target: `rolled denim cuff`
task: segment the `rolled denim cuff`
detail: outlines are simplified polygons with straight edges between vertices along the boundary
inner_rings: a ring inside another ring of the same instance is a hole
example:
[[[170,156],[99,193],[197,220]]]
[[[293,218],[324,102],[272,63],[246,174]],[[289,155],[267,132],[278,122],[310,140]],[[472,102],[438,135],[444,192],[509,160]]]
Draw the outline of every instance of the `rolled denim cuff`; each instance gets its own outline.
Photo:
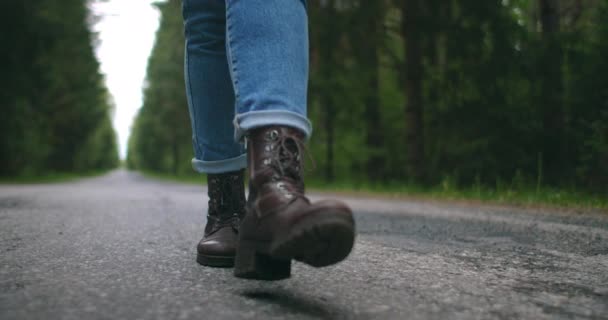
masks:
[[[218,174],[227,172],[236,171],[247,167],[247,154],[242,155],[234,158],[224,160],[214,161],[204,161],[194,158],[192,160],[192,165],[195,171],[202,173]]]
[[[258,111],[252,111],[236,115],[234,122],[235,130],[235,141],[241,141],[248,131],[256,128],[268,126],[286,126],[298,129],[304,133],[306,139],[308,140],[312,133],[312,126],[310,122],[306,117],[294,112],[282,110],[262,110]]]

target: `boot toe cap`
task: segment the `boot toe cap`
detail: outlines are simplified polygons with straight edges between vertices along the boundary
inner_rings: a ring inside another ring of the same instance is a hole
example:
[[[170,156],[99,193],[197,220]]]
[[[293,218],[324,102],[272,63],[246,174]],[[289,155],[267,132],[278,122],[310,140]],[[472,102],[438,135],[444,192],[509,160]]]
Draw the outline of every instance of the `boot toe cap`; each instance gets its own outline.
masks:
[[[228,243],[224,241],[217,239],[206,239],[198,243],[197,250],[199,254],[218,256],[231,256],[235,255],[236,249],[235,250],[236,245],[233,243]]]
[[[199,254],[213,256],[234,256],[236,252],[236,248],[237,236],[236,232],[230,230],[226,230],[222,229],[217,231],[216,233],[210,236],[204,238],[198,243],[197,250]]]

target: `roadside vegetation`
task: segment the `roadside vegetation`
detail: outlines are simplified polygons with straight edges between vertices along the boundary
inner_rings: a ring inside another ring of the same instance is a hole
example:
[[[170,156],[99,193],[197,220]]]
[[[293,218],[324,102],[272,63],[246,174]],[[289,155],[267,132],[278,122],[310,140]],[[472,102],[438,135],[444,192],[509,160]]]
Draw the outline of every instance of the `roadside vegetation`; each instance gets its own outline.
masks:
[[[605,208],[608,197],[608,59],[608,0],[528,0],[468,1],[416,0],[400,1],[310,0],[308,4],[311,43],[309,113],[315,131],[308,147],[316,164],[307,164],[307,185],[319,189],[410,195],[446,199],[467,199],[493,202]],[[0,181],[56,181],[118,167],[116,138],[110,122],[113,106],[94,55],[95,36],[89,29],[94,19],[86,9],[91,0],[67,0],[59,5],[54,0],[8,1],[0,3],[0,31],[7,46],[0,54],[3,64],[0,76]],[[183,25],[180,0],[157,2],[162,18],[148,66],[143,105],[133,126],[126,163],[129,168],[182,180],[195,175],[190,166],[192,148],[183,74]]]
[[[118,166],[118,153],[115,134],[111,122],[113,107],[111,98],[104,84],[94,52],[95,36],[90,30],[91,17],[88,12],[86,0],[68,0],[62,1],[41,0],[37,1],[1,1],[0,6],[0,22],[3,47],[0,51],[0,105],[2,112],[0,116],[0,181],[50,181],[63,180],[73,176],[83,176]]]
[[[494,187],[475,186],[467,188],[457,187],[446,180],[441,185],[426,187],[412,185],[394,184],[371,185],[353,182],[341,182],[327,183],[322,180],[312,177],[306,181],[308,192],[327,192],[347,196],[411,200],[432,201],[496,205],[515,206],[527,208],[556,209],[563,209],[598,210],[608,214],[608,198],[572,189],[558,188],[560,189],[542,188],[538,189],[530,186],[517,186],[509,184],[500,184]],[[206,185],[206,180],[204,175],[193,173],[181,175],[166,174],[149,171],[140,172],[150,178],[164,181],[197,185]]]
[[[426,0],[390,1],[326,1],[312,0],[308,2],[311,37],[311,67],[309,113],[315,131],[308,147],[317,165],[308,175],[308,185],[318,189],[367,192],[446,199],[458,199],[529,205],[576,206],[605,208],[608,197],[608,61],[608,0],[579,1],[561,0],[458,1]],[[135,123],[127,161],[129,168],[167,176],[190,176],[191,140],[183,77],[183,27],[180,15],[180,0],[170,0],[159,5],[162,19],[149,65],[145,101]]]

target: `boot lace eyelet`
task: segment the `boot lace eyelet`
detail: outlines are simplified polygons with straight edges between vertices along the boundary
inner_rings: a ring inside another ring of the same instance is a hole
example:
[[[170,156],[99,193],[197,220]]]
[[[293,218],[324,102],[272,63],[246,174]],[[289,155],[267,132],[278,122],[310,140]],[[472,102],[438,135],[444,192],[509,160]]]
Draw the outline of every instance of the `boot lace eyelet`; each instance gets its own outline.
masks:
[[[294,196],[292,193],[287,190],[286,185],[284,182],[278,182],[276,185],[276,186],[280,191],[284,197],[288,199],[292,199]]]
[[[271,130],[269,134],[269,138],[273,141],[277,140],[277,139],[279,135],[278,131],[276,130]]]

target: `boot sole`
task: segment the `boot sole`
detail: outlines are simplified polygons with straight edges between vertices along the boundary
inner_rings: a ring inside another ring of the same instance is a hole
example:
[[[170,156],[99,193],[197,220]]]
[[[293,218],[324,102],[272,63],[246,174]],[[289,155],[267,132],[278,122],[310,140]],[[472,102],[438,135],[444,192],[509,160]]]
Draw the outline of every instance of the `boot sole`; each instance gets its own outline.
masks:
[[[204,266],[222,268],[230,268],[234,266],[235,260],[235,256],[222,256],[204,255],[197,252],[197,257],[196,261],[200,264]]]
[[[271,250],[271,255],[278,257],[291,257],[298,261],[303,262],[314,267],[323,267],[338,263],[346,258],[350,253],[353,247],[355,235],[354,230],[354,224],[352,220],[345,217],[335,216],[336,217],[329,216],[325,218],[305,219],[294,226],[292,233],[283,241],[277,242]]]
[[[342,212],[327,212],[320,216],[305,218],[292,227],[292,231],[283,239],[277,239],[272,244],[241,241],[237,250],[234,273],[236,277],[263,280],[280,280],[290,277],[291,269],[291,260],[295,259],[315,267],[323,267],[337,263],[345,259],[353,248],[355,236],[354,227],[354,222],[351,215],[346,215]]]

